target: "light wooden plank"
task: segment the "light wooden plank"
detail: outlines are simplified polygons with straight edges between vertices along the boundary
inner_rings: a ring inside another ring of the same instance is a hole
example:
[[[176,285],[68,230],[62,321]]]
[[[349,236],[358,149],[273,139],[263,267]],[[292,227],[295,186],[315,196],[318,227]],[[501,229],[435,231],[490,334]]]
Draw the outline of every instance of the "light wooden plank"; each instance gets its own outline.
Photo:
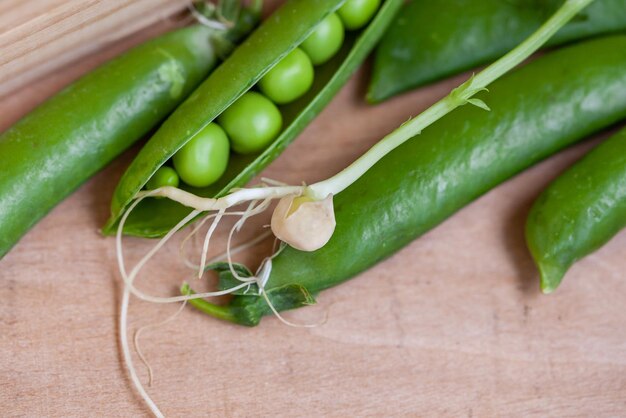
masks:
[[[38,14],[33,14],[33,6],[19,5],[8,14],[15,16],[15,25],[9,26],[11,17],[0,20],[0,27],[5,28],[0,31],[0,96],[5,95],[35,79],[92,52],[96,51],[108,45],[156,22],[167,19],[186,7],[189,0],[66,0],[61,2],[57,0],[46,0],[41,3]]]

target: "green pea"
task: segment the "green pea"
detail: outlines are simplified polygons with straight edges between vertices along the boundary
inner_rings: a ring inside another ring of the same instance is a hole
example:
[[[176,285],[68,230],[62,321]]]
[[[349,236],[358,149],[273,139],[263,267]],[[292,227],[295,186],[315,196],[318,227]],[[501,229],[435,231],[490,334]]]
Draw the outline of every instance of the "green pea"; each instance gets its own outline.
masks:
[[[282,115],[274,103],[264,96],[255,92],[248,92],[241,97],[219,116],[219,122],[231,139],[232,147],[235,152],[242,154],[256,153],[262,150],[276,138],[282,127]]]
[[[145,187],[149,190],[157,189],[161,187],[167,186],[178,187],[179,183],[179,177],[176,171],[172,168],[168,166],[162,166],[157,170],[147,183]]]
[[[314,73],[313,65],[309,57],[301,49],[296,48],[273,67],[259,82],[259,87],[261,91],[277,104],[285,104],[293,101],[304,95],[311,87],[313,83]]]
[[[355,30],[361,28],[369,22],[376,12],[380,5],[380,0],[347,0],[342,7],[339,8],[338,13],[345,26],[348,30]]]
[[[186,184],[196,187],[205,187],[215,182],[222,176],[226,169],[229,158],[229,141],[227,136],[223,129],[218,125],[214,123],[210,123],[179,150],[173,157],[174,166],[180,177]]]
[[[314,31],[299,47],[309,56],[313,65],[320,65],[326,62],[336,54],[342,46],[344,39],[344,30],[342,21],[337,14],[333,13],[328,16],[318,25]]]

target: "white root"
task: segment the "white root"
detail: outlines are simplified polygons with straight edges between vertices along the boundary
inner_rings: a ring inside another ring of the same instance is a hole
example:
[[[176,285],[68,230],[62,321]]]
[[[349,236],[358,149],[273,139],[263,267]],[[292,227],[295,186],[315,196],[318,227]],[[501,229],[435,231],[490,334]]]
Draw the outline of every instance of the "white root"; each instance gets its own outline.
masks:
[[[200,263],[200,267],[198,270],[198,279],[200,279],[204,273],[206,262],[207,254],[209,246],[210,240],[217,227],[225,212],[222,208],[217,214],[214,219],[205,236],[204,243],[203,243],[201,259]]]
[[[147,369],[149,375],[148,382],[148,386],[152,386],[153,380],[153,371],[146,358],[140,348],[140,337],[142,333],[146,330],[151,329],[155,329],[163,326],[175,320],[184,309],[187,303],[185,300],[181,305],[177,311],[173,314],[164,320],[158,323],[145,325],[137,329],[134,335],[134,347],[137,354],[140,359]]]
[[[179,250],[179,254],[185,266],[195,271],[200,270],[200,264],[196,264],[191,261],[185,250],[187,242],[191,239],[196,236],[200,229],[205,225],[207,221],[216,217],[218,213],[214,213],[206,216],[196,224],[192,230],[181,242]],[[254,246],[263,241],[272,235],[271,231],[266,231],[249,241],[233,248],[230,251],[232,255],[238,254],[245,250]],[[226,258],[226,252],[224,252],[206,261],[206,265],[209,265],[219,261],[224,261]],[[225,212],[222,216],[244,216],[244,211],[232,211],[230,212]]]
[[[229,253],[231,258],[236,255],[251,248],[264,241],[273,235],[272,231],[268,230],[260,234],[256,237],[249,241],[235,247],[227,251],[222,253],[207,261],[208,265],[218,262],[227,260]]]
[[[154,303],[167,303],[184,302],[194,299],[227,295],[242,289],[249,290],[252,284],[256,284],[259,292],[278,319],[286,325],[297,327],[313,327],[321,324],[297,324],[287,320],[279,314],[265,291],[265,286],[271,274],[272,261],[282,250],[284,246],[262,262],[255,275],[251,277],[240,276],[234,268],[232,257],[235,253],[256,244],[270,234],[265,234],[249,243],[245,244],[234,250],[230,249],[233,235],[241,230],[248,219],[263,212],[268,209],[273,199],[282,198],[286,196],[300,196],[306,191],[306,186],[287,186],[280,185],[273,187],[262,187],[250,189],[239,189],[224,197],[216,199],[200,197],[174,187],[165,187],[154,190],[139,192],[135,200],[124,213],[118,226],[116,237],[116,248],[119,271],[124,283],[124,289],[121,306],[120,321],[120,342],[124,360],[133,384],[154,415],[163,418],[163,414],[147,392],[138,376],[133,363],[128,338],[128,310],[131,294],[142,300]],[[180,252],[184,255],[184,244],[199,231],[206,222],[213,220],[205,235],[200,263],[197,267],[190,262],[186,263],[196,269],[198,277],[202,277],[206,265],[214,260],[207,260],[210,241],[221,219],[226,216],[240,216],[229,233],[225,255],[232,275],[242,283],[229,289],[218,291],[168,297],[162,297],[150,295],[135,287],[134,282],[140,272],[147,263],[176,233],[200,214],[206,211],[211,212],[192,231],[182,242]],[[165,235],[128,273],[125,267],[122,239],[123,228],[130,214],[143,199],[156,196],[167,197],[193,209],[190,213]],[[151,326],[147,326],[137,330],[134,341],[138,356],[148,369],[149,383],[152,383],[152,370],[139,348],[139,337],[142,331]],[[231,207],[249,202],[247,210],[227,212]],[[185,307],[184,303],[174,316],[156,326],[172,321]],[[271,184],[281,184],[272,180]]]

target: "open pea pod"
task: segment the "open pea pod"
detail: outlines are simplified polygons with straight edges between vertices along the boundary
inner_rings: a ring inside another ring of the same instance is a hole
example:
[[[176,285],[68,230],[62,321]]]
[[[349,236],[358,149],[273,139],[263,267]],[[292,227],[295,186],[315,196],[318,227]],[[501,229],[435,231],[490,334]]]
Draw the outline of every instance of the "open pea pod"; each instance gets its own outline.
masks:
[[[106,234],[113,234],[125,209],[154,173],[178,150],[252,87],[278,62],[307,38],[323,19],[342,5],[343,0],[290,0],[265,21],[170,117],[146,144],[123,176],[114,193],[111,209],[111,217],[102,232]],[[243,186],[279,155],[328,103],[363,61],[380,38],[402,4],[402,0],[386,0],[368,25],[357,32],[348,32],[341,50],[332,60],[316,68],[314,85],[307,94],[293,103],[280,107],[285,126],[280,134],[262,153],[255,155],[232,155],[226,172],[215,185],[200,189],[187,186],[182,187],[200,196],[220,197],[234,188]],[[129,216],[124,227],[124,234],[145,237],[159,237],[166,233],[189,213],[190,209],[167,199],[145,199]]]

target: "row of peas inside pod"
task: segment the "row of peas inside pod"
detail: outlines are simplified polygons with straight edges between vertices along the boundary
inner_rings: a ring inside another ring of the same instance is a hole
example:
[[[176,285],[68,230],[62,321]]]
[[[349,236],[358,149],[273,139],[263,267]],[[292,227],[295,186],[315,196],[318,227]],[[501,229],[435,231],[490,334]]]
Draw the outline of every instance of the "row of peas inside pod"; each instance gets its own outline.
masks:
[[[198,187],[205,187],[217,182],[226,170],[231,150],[240,154],[254,154],[263,150],[277,138],[281,131],[283,122],[281,113],[277,105],[284,105],[292,102],[306,94],[313,84],[314,76],[314,66],[326,63],[340,50],[344,40],[344,30],[357,30],[366,25],[374,15],[380,6],[380,0],[348,0],[344,5],[324,19],[307,39],[279,62],[257,83],[256,90],[247,92],[220,115],[217,121],[208,125],[176,153],[171,160],[172,166],[166,165],[159,168],[146,185],[147,190],[167,186],[178,187],[181,180],[189,186]]]

